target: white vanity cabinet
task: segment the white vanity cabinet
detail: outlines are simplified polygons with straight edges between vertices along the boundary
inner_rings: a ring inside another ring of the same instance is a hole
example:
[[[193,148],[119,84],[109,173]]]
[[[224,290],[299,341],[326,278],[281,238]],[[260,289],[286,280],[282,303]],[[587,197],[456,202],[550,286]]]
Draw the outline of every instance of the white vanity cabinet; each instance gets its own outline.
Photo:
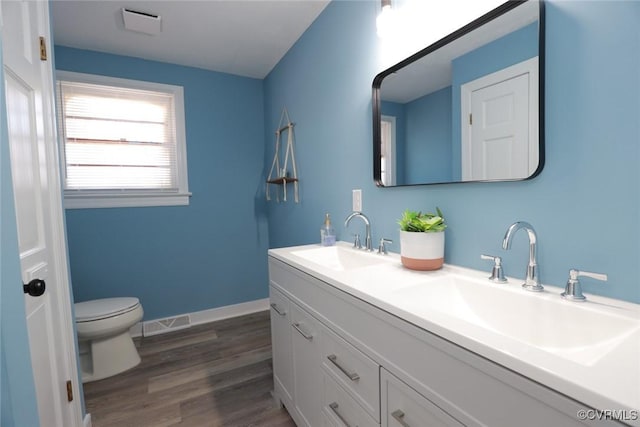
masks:
[[[281,259],[269,256],[269,273],[272,298],[284,297],[290,304],[292,345],[281,351],[279,345],[288,346],[286,339],[273,342],[274,352],[275,395],[287,408],[298,426],[377,426],[390,427],[459,426],[521,427],[558,426],[564,427],[622,425],[610,420],[580,420],[577,413],[589,407],[438,336],[322,280],[322,275],[315,276],[313,271],[303,271]],[[292,365],[293,369],[294,387],[292,395],[283,389],[283,380],[290,374],[282,372]],[[301,333],[292,326],[298,322]],[[273,328],[282,328],[281,323],[274,324]],[[284,317],[272,315],[274,321]],[[293,363],[284,362],[290,356]]]

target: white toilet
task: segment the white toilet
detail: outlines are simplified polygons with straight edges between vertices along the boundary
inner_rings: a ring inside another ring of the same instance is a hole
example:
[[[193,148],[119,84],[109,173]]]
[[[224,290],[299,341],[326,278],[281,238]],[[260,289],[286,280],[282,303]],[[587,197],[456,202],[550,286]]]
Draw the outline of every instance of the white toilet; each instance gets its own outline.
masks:
[[[81,373],[83,383],[109,377],[130,369],[139,364],[141,360],[129,332],[130,328],[143,318],[143,309],[138,298],[127,297],[125,298],[108,298],[76,303],[75,307],[76,323],[79,345]]]

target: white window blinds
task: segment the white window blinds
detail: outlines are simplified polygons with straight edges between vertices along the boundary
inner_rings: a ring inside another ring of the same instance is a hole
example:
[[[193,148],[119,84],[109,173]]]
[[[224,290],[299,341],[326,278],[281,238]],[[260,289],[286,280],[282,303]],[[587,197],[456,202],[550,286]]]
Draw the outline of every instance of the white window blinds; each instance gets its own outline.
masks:
[[[178,191],[176,132],[173,94],[66,81],[58,81],[58,87],[61,104],[62,123],[64,140],[65,190],[111,190],[144,189]]]

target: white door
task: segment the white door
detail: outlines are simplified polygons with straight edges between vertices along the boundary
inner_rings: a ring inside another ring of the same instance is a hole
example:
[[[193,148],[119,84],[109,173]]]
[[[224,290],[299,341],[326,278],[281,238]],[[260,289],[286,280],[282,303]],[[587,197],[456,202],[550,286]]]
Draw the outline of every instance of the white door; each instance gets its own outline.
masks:
[[[525,179],[534,173],[538,163],[538,158],[537,57],[473,81],[462,86],[462,180],[484,180]]]
[[[77,373],[70,311],[69,286],[66,268],[66,253],[56,151],[52,72],[49,60],[41,59],[40,36],[49,36],[48,3],[40,1],[1,1],[1,15],[7,121],[22,277],[24,284],[38,279],[44,281],[46,288],[41,296],[32,296],[25,292],[25,307],[40,426],[64,427],[80,425],[79,398],[68,403],[67,382],[77,390]]]

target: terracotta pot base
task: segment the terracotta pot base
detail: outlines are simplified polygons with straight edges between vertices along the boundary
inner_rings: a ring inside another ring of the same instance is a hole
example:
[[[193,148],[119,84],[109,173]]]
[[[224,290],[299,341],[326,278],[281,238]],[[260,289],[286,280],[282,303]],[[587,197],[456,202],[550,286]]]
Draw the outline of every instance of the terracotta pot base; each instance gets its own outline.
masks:
[[[401,261],[404,266],[409,269],[423,271],[427,271],[436,270],[442,268],[444,262],[444,258],[430,259],[418,259],[401,256]]]

